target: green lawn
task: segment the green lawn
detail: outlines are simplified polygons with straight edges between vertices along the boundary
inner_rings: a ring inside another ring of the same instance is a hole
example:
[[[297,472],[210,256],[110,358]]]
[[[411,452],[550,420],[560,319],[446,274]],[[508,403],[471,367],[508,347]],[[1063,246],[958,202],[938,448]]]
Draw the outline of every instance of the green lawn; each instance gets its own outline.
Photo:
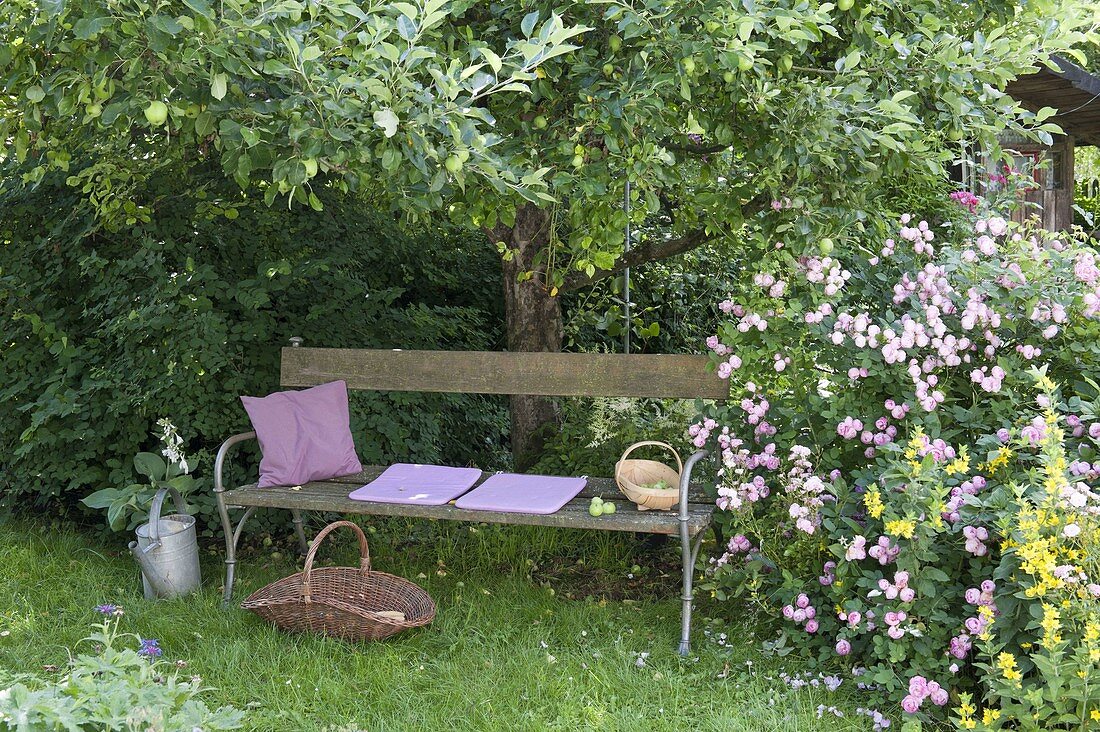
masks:
[[[698,615],[692,657],[682,661],[673,651],[678,632],[678,602],[674,576],[660,576],[675,555],[674,546],[646,550],[631,537],[523,528],[473,527],[422,522],[385,522],[371,536],[375,567],[417,579],[439,604],[435,624],[383,642],[358,646],[318,638],[284,635],[249,613],[220,606],[220,555],[211,550],[204,556],[205,591],[185,599],[152,603],[142,600],[138,575],[120,540],[107,541],[69,529],[18,521],[0,525],[0,669],[48,675],[45,664],[62,666],[95,618],[94,604],[113,601],[126,607],[123,629],[160,640],[168,659],[188,659],[188,670],[216,688],[205,697],[210,705],[231,704],[250,710],[248,728],[256,730],[637,730],[869,730],[870,720],[852,712],[860,699],[850,679],[836,693],[809,687],[795,692],[774,678],[782,661],[757,655],[758,642],[743,625],[711,626],[735,640],[725,647],[703,637],[704,616],[720,608],[704,606]],[[272,550],[257,543],[243,553],[238,597],[294,569],[292,558],[271,559]],[[346,536],[328,552],[341,562],[352,560],[352,541]],[[820,704],[845,709],[844,718],[815,714]],[[651,654],[639,666],[638,653]]]

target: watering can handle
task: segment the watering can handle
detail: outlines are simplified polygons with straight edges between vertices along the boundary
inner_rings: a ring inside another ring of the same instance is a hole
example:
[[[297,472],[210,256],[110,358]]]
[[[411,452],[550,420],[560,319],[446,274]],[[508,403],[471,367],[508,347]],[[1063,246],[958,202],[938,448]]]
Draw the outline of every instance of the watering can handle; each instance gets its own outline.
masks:
[[[170,486],[159,488],[153,499],[148,518],[150,534],[150,544],[144,548],[145,553],[160,546],[159,522],[165,497],[169,492],[172,496],[178,513],[182,514],[186,512],[186,504],[178,490]]]

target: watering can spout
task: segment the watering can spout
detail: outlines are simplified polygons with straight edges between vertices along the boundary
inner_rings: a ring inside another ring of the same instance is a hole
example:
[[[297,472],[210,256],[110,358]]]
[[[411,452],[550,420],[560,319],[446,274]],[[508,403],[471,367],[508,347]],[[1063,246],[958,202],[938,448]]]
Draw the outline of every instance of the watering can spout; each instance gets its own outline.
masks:
[[[152,588],[157,597],[167,597],[173,595],[173,588],[162,573],[160,568],[152,561],[147,552],[154,550],[160,546],[159,542],[143,548],[139,546],[138,541],[131,541],[128,546],[141,571],[144,578]]]
[[[201,580],[198,557],[198,548],[194,517],[186,514],[186,507],[180,494],[173,487],[159,489],[153,500],[148,522],[137,528],[137,540],[130,543],[129,548],[142,573],[146,599],[177,597],[198,589]],[[161,518],[161,511],[164,500],[169,493],[173,496],[178,513]]]

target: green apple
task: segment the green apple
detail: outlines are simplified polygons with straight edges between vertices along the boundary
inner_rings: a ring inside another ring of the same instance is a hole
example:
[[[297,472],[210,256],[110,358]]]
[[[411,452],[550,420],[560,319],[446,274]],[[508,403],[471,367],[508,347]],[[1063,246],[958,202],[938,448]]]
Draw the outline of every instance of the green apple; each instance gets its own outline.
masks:
[[[536,129],[544,129],[548,126],[548,122],[547,118],[543,115],[539,115],[534,118],[533,123]]]
[[[279,561],[283,558],[283,554],[280,552],[276,551],[271,553],[271,559],[275,561]]]
[[[589,506],[589,514],[594,517],[598,517],[602,515],[604,511],[604,506],[601,504],[596,504],[594,503]]]
[[[602,511],[605,514],[614,514],[616,510],[616,505],[612,502],[608,502],[603,504]]]
[[[271,546],[273,542],[270,536],[265,536],[263,540],[263,546],[267,547]]]
[[[463,166],[463,161],[456,155],[451,155],[446,159],[444,164],[447,170],[452,174],[456,174],[462,170]]]
[[[819,252],[824,256],[830,255],[834,249],[834,244],[832,240],[826,237],[820,240],[818,246]]]
[[[741,71],[747,71],[752,69],[754,65],[754,60],[751,56],[745,55],[738,55],[738,66]]]
[[[685,74],[692,75],[695,71],[696,67],[696,63],[692,57],[687,57],[682,60],[682,64]]]
[[[854,5],[854,0],[838,0],[837,6],[839,10],[846,12],[852,9]]]
[[[614,72],[615,68],[613,64],[609,63],[605,63],[602,68],[603,73],[607,76],[611,76]]]
[[[609,46],[612,51],[616,52],[620,49],[622,45],[622,41],[620,37],[616,35],[612,35],[609,39]]]
[[[153,101],[144,109],[144,114],[151,126],[158,127],[166,123],[168,113],[168,109],[166,103],[159,101]]]

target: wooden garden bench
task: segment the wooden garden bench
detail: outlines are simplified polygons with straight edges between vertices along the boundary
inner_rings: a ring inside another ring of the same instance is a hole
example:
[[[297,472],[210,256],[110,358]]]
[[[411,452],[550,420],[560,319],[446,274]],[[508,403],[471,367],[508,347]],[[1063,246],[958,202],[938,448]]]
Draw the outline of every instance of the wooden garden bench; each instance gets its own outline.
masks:
[[[302,348],[297,338],[281,354],[281,384],[285,387],[308,387],[343,379],[349,389],[574,397],[633,397],[726,400],[729,384],[705,369],[706,356],[499,352],[452,352]],[[253,484],[226,491],[223,476],[224,462],[230,447],[256,437],[253,431],[232,436],[222,444],[216,456],[214,491],[226,540],[225,602],[232,598],[236,564],[236,547],[246,520],[260,507],[290,510],[303,553],[307,547],[302,524],[302,511],[317,511],[600,530],[638,532],[679,536],[682,556],[682,620],[679,653],[688,654],[693,592],[693,571],[705,531],[711,525],[715,504],[691,478],[693,468],[708,452],[698,451],[685,462],[677,511],[641,511],[624,499],[615,513],[594,517],[587,512],[592,495],[609,497],[619,493],[613,479],[589,478],[584,491],[555,514],[535,514],[464,510],[449,504],[439,506],[411,505],[351,500],[347,494],[377,477],[387,466],[372,466],[355,475],[293,487],[260,489]],[[229,509],[245,509],[234,525]],[[484,472],[477,484],[491,475]]]

